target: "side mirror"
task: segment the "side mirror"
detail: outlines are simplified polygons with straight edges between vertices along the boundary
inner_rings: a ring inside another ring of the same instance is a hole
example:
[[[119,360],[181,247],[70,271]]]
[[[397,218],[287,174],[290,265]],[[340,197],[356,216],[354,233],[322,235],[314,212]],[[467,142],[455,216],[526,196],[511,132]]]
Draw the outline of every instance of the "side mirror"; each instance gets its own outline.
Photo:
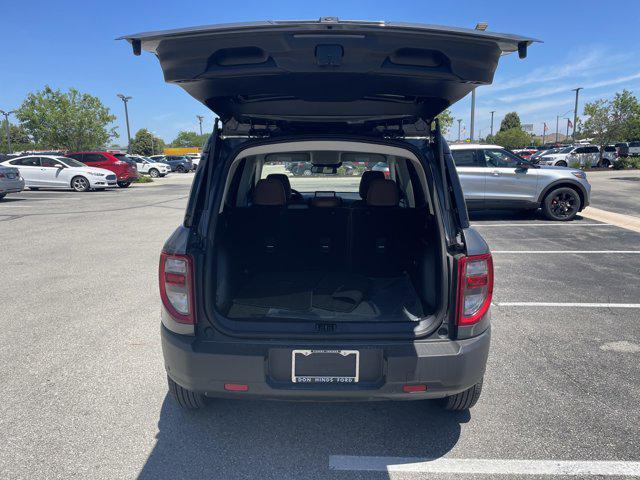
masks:
[[[517,163],[517,167],[518,169],[527,170],[530,168],[530,164],[527,162],[520,161]]]

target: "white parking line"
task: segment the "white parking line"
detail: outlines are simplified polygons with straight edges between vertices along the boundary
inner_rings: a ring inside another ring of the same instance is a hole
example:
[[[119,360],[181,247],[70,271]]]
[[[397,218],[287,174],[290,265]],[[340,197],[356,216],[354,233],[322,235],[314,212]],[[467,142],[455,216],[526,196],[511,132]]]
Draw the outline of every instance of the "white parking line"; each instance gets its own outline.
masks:
[[[494,305],[502,307],[524,306],[539,307],[564,307],[587,308],[625,308],[627,309],[640,308],[640,304],[636,303],[589,303],[567,302],[493,302]]]
[[[492,250],[491,254],[640,254],[640,250]]]
[[[472,223],[471,226],[474,227],[537,227],[543,226],[564,227],[614,227],[615,225],[607,223],[578,223],[574,222],[568,223],[554,222],[556,223],[512,223],[490,224],[482,224]]]
[[[640,462],[628,461],[581,461],[559,460],[522,460],[476,459],[422,458],[350,456],[332,455],[329,459],[329,469],[345,471],[409,472],[440,474],[527,475],[580,476],[613,476],[640,477]]]

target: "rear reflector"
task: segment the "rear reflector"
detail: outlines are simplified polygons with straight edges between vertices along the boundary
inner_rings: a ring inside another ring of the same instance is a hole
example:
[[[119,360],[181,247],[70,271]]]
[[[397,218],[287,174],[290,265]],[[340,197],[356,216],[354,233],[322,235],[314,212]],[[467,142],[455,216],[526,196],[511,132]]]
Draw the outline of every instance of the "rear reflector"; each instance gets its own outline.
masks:
[[[422,392],[427,390],[427,389],[426,385],[422,384],[418,384],[420,385],[404,385],[403,387],[403,391],[407,393],[418,392]]]
[[[250,387],[246,384],[241,384],[227,383],[225,384],[224,385],[224,389],[228,391],[237,391],[239,392],[244,391],[248,391]]]

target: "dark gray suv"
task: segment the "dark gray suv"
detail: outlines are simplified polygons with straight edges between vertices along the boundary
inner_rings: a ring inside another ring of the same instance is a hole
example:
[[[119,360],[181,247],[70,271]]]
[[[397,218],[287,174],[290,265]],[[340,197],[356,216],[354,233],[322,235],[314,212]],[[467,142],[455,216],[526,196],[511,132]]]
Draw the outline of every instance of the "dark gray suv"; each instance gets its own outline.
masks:
[[[533,39],[457,28],[393,23],[340,21],[333,17],[314,21],[259,22],[127,35],[136,55],[144,49],[158,56],[166,81],[177,84],[219,116],[194,179],[184,221],[166,242],[160,259],[159,278],[162,307],[162,345],[170,392],[181,407],[199,408],[211,397],[344,400],[439,399],[447,409],[461,410],[473,406],[480,395],[490,341],[490,307],[493,285],[492,259],[486,242],[469,224],[464,197],[452,157],[435,116],[478,86],[491,83],[500,55],[516,51],[524,58]],[[362,177],[338,175],[342,165],[366,159],[387,163],[389,170],[364,172]],[[295,160],[312,164],[313,176],[289,176],[284,166]]]

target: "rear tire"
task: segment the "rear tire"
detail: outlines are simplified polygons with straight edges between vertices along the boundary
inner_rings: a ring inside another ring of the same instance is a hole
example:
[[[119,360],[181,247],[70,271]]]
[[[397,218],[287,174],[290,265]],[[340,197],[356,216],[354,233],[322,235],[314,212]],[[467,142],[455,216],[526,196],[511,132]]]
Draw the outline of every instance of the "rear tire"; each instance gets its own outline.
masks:
[[[608,159],[604,159],[601,163],[601,166],[604,168],[610,168],[611,164],[611,163]]]
[[[556,166],[565,167],[569,166],[568,165],[567,162],[563,161],[560,161],[556,163]]]
[[[169,390],[172,397],[181,408],[192,410],[200,409],[206,406],[206,397],[203,395],[189,390],[182,387],[173,381],[171,378],[167,377]]]
[[[131,182],[117,182],[118,187],[123,188],[128,188],[131,184]]]
[[[160,174],[159,170],[153,168],[149,170],[149,175],[153,178],[157,178],[161,175]]]
[[[441,400],[441,404],[444,409],[452,411],[460,411],[472,408],[477,402],[481,394],[483,382],[483,379],[480,382],[468,389],[460,393],[446,397]]]
[[[175,171],[179,173],[186,173],[186,169],[182,165],[178,165]]]

